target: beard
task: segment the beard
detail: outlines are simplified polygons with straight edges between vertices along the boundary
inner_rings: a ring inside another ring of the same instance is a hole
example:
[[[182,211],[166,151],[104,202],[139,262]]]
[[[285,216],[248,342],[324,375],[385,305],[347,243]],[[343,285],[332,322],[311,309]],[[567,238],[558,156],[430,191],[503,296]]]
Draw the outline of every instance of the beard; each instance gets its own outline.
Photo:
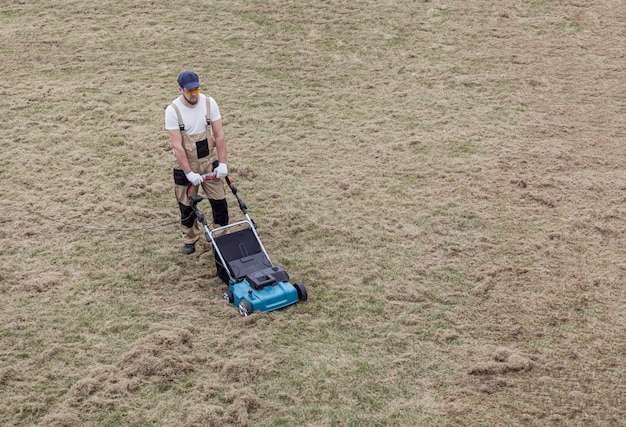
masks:
[[[183,92],[183,96],[186,101],[190,104],[193,105],[197,104],[198,100],[199,100],[199,96],[197,95],[194,96],[195,99],[188,98],[188,97],[184,95],[184,93]]]

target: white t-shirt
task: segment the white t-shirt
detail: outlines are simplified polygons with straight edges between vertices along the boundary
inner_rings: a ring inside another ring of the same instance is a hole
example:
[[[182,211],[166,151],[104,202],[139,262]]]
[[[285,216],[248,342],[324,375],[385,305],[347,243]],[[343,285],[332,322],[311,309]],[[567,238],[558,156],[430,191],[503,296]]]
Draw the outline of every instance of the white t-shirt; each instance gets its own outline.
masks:
[[[206,127],[206,95],[199,93],[198,101],[192,109],[183,104],[178,96],[173,102],[178,108],[181,114],[185,128],[185,132],[189,135],[199,134],[205,131]],[[178,130],[179,128],[177,115],[173,107],[169,104],[165,111],[165,130]],[[213,122],[221,119],[219,108],[215,100],[209,96],[210,110],[210,120]]]

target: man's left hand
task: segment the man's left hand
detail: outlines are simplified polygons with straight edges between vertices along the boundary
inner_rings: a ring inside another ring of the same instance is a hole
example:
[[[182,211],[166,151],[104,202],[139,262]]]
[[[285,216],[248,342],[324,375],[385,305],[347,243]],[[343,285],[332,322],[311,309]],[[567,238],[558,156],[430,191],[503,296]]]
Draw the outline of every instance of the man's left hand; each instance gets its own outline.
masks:
[[[227,164],[225,163],[221,163],[221,161],[215,170],[216,174],[216,178],[219,179],[225,178],[228,174]]]

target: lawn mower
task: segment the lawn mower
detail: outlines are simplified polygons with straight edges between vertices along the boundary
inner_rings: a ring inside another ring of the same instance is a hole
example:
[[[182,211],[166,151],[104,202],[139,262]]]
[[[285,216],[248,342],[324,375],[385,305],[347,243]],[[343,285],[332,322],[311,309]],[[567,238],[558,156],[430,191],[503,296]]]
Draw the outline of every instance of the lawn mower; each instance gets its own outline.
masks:
[[[237,188],[228,176],[225,179],[237,201],[240,209],[245,216],[245,220],[219,227],[209,228],[205,217],[196,205],[204,198],[199,195],[190,195],[191,184],[187,189],[187,195],[192,209],[204,229],[206,238],[212,245],[214,259],[218,275],[228,286],[223,296],[225,301],[237,307],[241,316],[249,316],[255,311],[268,312],[282,308],[307,299],[306,287],[300,281],[292,284],[286,271],[272,263],[256,231],[257,225],[247,212],[247,207],[237,193]],[[215,179],[215,173],[202,175],[204,179]]]

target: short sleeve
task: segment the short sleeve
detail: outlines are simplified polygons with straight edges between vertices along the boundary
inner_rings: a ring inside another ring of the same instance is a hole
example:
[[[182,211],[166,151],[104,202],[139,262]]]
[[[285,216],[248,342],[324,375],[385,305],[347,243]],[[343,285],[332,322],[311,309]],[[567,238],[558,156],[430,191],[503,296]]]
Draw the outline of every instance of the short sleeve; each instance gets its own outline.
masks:
[[[179,129],[178,120],[176,113],[172,105],[168,105],[165,110],[165,129],[168,130],[177,130]]]
[[[221,120],[221,114],[218,105],[215,100],[211,97],[209,97],[210,109],[210,118],[211,122]]]

